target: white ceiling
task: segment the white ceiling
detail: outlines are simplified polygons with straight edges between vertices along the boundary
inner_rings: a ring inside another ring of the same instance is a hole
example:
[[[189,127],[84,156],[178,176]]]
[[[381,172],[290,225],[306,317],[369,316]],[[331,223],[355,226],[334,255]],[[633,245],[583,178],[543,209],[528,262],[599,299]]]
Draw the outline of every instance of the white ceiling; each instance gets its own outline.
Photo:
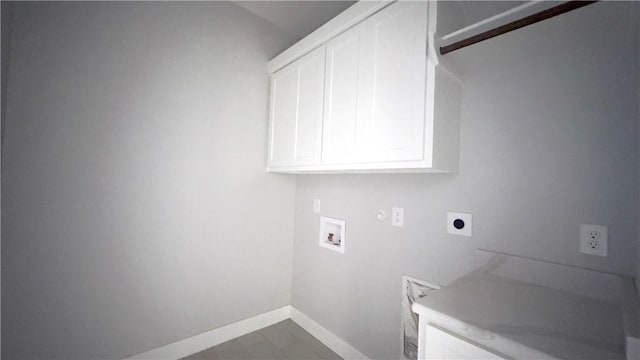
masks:
[[[316,29],[356,2],[357,1],[309,0],[284,0],[276,1],[272,0],[250,1],[237,0],[233,2],[262,18],[289,34],[297,41]],[[500,1],[490,0],[457,0],[444,2],[442,6],[453,7],[458,17],[455,25],[462,27],[479,21],[524,3],[523,0]],[[447,30],[451,31],[457,28]]]
[[[236,4],[263,18],[294,37],[300,39],[319,27],[354,3],[356,1],[235,1]]]
[[[502,0],[498,1],[485,1],[487,0],[479,1],[468,0],[456,2],[462,6],[462,15],[464,18],[464,25],[472,24],[518,6],[526,2],[527,1],[506,1]]]

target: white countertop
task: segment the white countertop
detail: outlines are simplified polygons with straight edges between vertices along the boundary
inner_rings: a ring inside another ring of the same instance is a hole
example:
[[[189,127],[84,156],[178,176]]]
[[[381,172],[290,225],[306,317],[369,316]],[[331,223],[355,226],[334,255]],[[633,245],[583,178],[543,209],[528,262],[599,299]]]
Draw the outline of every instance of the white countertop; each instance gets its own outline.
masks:
[[[514,279],[495,269],[506,264],[501,260],[491,266],[479,269],[459,279],[415,303],[413,309],[423,318],[472,341],[509,357],[520,359],[625,359],[625,337],[622,310],[620,305],[601,296],[589,296],[572,289],[568,291]],[[528,271],[526,277],[533,273]]]

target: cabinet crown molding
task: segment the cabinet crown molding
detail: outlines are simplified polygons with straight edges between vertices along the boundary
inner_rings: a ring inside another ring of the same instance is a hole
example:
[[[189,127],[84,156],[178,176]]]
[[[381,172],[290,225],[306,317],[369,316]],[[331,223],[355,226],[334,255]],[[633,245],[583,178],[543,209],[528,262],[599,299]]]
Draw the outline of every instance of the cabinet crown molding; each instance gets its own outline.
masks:
[[[353,26],[392,3],[394,1],[358,1],[338,15],[278,55],[268,62],[267,67],[270,74],[272,74],[323,44]]]

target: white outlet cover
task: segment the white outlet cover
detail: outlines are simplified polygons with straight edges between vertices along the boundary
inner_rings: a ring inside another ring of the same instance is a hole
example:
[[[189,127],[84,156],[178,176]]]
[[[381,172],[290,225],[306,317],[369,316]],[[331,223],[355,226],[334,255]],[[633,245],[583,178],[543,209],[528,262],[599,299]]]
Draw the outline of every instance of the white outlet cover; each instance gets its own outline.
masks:
[[[468,237],[472,237],[472,213],[447,212],[447,232],[450,234]],[[464,222],[464,226],[458,230],[454,224],[457,220],[461,220]]]
[[[580,243],[579,252],[586,254],[600,256],[607,256],[608,250],[608,230],[607,226],[591,224],[580,224]]]
[[[392,210],[392,218],[391,220],[392,226],[401,227],[405,226],[404,225],[404,213],[403,208],[397,207],[393,207]]]

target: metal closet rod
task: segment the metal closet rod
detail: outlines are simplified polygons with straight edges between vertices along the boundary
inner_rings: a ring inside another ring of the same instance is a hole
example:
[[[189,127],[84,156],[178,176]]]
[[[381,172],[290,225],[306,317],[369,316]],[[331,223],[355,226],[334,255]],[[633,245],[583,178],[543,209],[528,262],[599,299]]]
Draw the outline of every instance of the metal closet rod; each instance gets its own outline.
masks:
[[[509,23],[456,42],[446,46],[440,47],[440,53],[443,55],[491,38],[504,34],[529,25],[554,17],[559,15],[585,6],[596,2],[598,1],[570,1],[517,20]]]

